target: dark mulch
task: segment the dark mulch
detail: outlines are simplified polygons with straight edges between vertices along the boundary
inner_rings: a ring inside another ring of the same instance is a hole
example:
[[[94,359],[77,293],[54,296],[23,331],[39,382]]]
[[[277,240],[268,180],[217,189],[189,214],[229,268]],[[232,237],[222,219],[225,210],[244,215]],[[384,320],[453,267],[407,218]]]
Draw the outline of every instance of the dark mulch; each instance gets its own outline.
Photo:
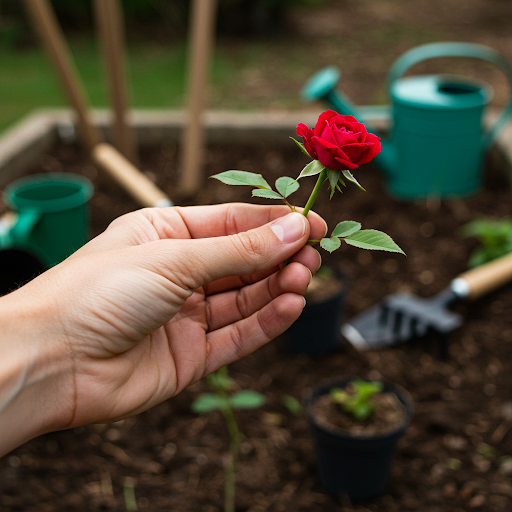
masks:
[[[512,445],[512,288],[505,287],[473,303],[457,306],[465,325],[449,337],[449,360],[440,360],[435,350],[422,346],[402,346],[363,354],[343,343],[333,354],[314,357],[287,354],[278,339],[229,369],[239,388],[256,390],[267,395],[267,404],[258,410],[237,412],[244,438],[238,469],[237,511],[241,512],[274,511],[458,511],[477,510],[510,511],[512,507],[511,463]],[[133,484],[139,511],[221,511],[223,498],[223,473],[229,441],[226,428],[219,412],[197,417],[190,410],[191,401],[207,388],[201,381],[169,401],[139,416],[110,425],[94,425],[42,436],[13,451],[0,461],[0,506],[2,510],[32,512],[79,510],[126,510],[122,488]],[[507,177],[493,166],[486,170],[483,191],[472,198],[437,202],[400,202],[387,196],[381,174],[369,165],[356,174],[368,192],[352,187],[316,207],[332,227],[341,219],[356,219],[365,227],[387,231],[407,253],[407,257],[385,253],[371,253],[346,246],[332,255],[324,254],[324,260],[348,273],[351,283],[344,314],[346,320],[381,300],[386,294],[405,290],[427,297],[437,293],[466,268],[467,256],[476,243],[459,235],[459,228],[477,215],[512,216],[511,193]],[[292,415],[282,404],[284,394],[301,399],[317,384],[344,375],[389,379],[408,390],[415,402],[415,415],[400,445],[387,494],[363,506],[340,504],[324,494],[317,481],[312,444],[305,417]],[[34,172],[62,170],[84,174],[94,181],[97,190],[91,202],[93,235],[104,229],[113,218],[138,207],[125,193],[97,173],[74,146],[61,146],[44,158]],[[264,173],[269,180],[281,175],[295,176],[307,160],[290,142],[290,147],[210,147],[206,158],[209,175],[232,167]],[[142,152],[143,169],[175,199],[177,148],[171,144]],[[250,191],[208,180],[193,202],[200,204],[250,200]],[[312,183],[305,180],[294,201],[302,205]]]

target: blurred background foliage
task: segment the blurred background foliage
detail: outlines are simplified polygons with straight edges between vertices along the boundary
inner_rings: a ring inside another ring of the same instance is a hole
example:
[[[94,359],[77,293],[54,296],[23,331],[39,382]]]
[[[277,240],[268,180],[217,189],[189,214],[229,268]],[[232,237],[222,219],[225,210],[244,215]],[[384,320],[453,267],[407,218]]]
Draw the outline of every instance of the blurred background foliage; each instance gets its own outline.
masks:
[[[387,71],[395,59],[413,46],[434,41],[453,40],[477,42],[494,47],[512,61],[512,0],[359,0],[355,2],[343,0],[219,0],[217,31],[211,76],[208,106],[214,109],[294,110],[320,107],[303,105],[299,96],[300,89],[311,74],[323,66],[338,65],[343,73],[340,88],[357,104],[382,104],[388,101],[385,86]],[[121,0],[125,17],[127,48],[127,71],[132,106],[139,108],[182,108],[185,102],[186,45],[190,0]],[[35,108],[67,106],[45,56],[25,15],[22,0],[0,0],[0,131]],[[67,37],[75,61],[93,107],[104,107],[108,105],[100,50],[98,46],[91,0],[51,0]],[[502,105],[509,99],[508,83],[499,70],[469,59],[452,61],[443,62],[436,60],[414,70],[420,72],[451,72],[471,75],[487,81],[495,87],[495,104]]]

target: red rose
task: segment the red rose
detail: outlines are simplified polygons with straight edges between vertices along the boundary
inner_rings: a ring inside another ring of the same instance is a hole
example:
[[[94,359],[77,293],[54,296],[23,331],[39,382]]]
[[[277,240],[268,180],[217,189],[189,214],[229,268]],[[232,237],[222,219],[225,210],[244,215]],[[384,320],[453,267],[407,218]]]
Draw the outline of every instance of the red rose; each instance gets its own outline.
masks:
[[[311,157],[318,160],[326,168],[337,171],[354,169],[372,160],[381,150],[380,138],[374,134],[368,133],[365,126],[354,117],[349,115],[340,115],[332,110],[327,110],[320,115],[314,129],[309,128],[302,122],[297,127],[297,134],[303,138],[305,148]]]

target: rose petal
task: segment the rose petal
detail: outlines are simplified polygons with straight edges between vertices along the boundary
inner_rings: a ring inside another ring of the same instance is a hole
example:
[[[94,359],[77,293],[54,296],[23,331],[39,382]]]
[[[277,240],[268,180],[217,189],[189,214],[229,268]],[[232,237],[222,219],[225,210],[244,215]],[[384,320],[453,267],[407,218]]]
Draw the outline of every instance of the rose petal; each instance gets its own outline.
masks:
[[[369,162],[379,154],[381,150],[381,146],[380,139],[373,143],[366,143],[368,144],[368,148],[362,156],[357,164],[361,165]]]
[[[338,170],[342,170],[346,169],[350,170],[358,168],[359,166],[349,160],[346,160],[342,158],[336,156],[336,160],[341,164],[344,166],[340,166]]]
[[[351,162],[359,164],[361,159],[366,152],[369,146],[367,143],[356,143],[354,144],[347,144],[343,146],[343,150],[346,154]],[[373,143],[368,143],[371,144],[373,147]]]
[[[296,131],[297,135],[303,137],[307,137],[309,132],[311,131],[308,126],[303,123],[299,123],[296,129]]]
[[[338,113],[332,110],[328,110],[322,113],[321,113],[313,130],[315,135],[318,136],[321,134],[325,127],[328,121],[332,118],[338,116]]]
[[[315,136],[314,135],[311,139],[314,145],[316,146],[320,145],[327,149],[338,149],[338,145],[323,138]]]
[[[354,136],[353,132],[348,132],[344,130],[339,130],[339,129],[334,131],[335,138],[336,144],[340,147],[342,147],[347,144],[357,143],[358,142],[358,138]]]

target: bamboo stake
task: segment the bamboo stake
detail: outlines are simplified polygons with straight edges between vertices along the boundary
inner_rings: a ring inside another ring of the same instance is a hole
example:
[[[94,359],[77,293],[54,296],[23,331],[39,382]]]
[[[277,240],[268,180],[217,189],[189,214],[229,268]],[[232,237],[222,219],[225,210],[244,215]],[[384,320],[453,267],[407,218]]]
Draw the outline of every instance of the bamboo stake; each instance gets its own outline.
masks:
[[[114,114],[114,128],[113,132],[115,145],[124,156],[134,163],[138,162],[133,132],[127,121],[128,109],[128,96],[126,88],[125,71],[123,59],[124,49],[124,31],[121,7],[119,0],[94,0],[97,24],[103,50],[103,54],[110,96],[110,100]]]
[[[91,122],[88,103],[81,83],[73,63],[63,35],[55,16],[47,0],[24,0],[27,9],[47,51],[50,56],[52,64],[71,105],[77,113],[81,133],[87,149],[91,157],[98,166],[112,177],[143,206],[173,206],[167,195],[163,192],[112,146],[101,142],[101,134]]]
[[[180,190],[187,195],[193,195],[200,188],[202,181],[202,171],[201,167],[203,154],[204,139],[203,114],[207,83],[207,77],[213,39],[217,0],[194,0],[191,12],[191,22],[189,32],[188,89],[187,123],[183,140],[183,148],[180,183]]]
[[[84,89],[66,47],[66,43],[54,13],[46,0],[25,0],[25,6],[44,45],[67,97],[78,117],[79,128],[85,144],[89,151],[101,140],[100,134],[91,122],[89,112],[90,110]]]
[[[168,196],[163,192],[120,153],[111,144],[101,143],[96,145],[92,152],[92,160],[113,178],[143,206],[158,207],[172,206]]]

